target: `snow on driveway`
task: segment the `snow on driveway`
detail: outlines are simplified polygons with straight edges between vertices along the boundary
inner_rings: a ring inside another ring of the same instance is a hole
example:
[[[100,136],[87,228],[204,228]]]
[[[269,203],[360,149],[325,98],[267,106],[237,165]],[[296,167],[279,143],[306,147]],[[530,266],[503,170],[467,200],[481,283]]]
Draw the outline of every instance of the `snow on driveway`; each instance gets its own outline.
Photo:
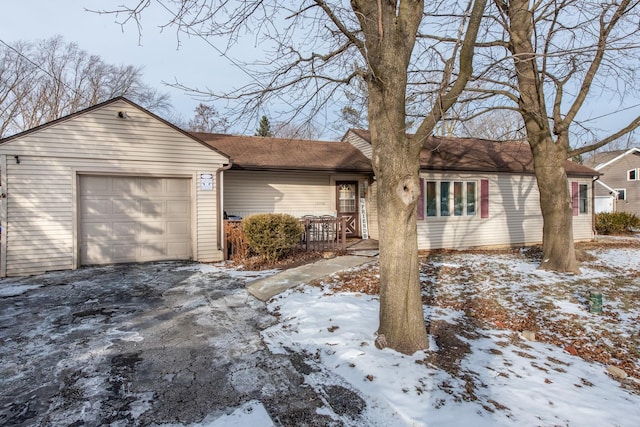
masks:
[[[144,426],[148,425],[181,426],[284,425],[313,424],[326,426],[330,409],[317,410],[324,405],[297,370],[302,364],[300,355],[293,353],[273,355],[264,347],[259,331],[275,323],[276,318],[267,313],[264,304],[249,296],[244,288],[245,280],[257,273],[239,272],[215,266],[179,263],[153,263],[86,268],[74,271],[54,272],[35,277],[0,279],[0,425],[23,426]]]

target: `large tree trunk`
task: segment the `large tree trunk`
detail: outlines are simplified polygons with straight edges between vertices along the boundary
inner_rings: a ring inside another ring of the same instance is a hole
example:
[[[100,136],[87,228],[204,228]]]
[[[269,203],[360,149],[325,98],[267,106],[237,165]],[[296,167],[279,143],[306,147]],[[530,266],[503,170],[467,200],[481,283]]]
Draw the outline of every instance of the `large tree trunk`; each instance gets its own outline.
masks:
[[[429,348],[425,324],[419,279],[419,266],[417,246],[416,208],[419,197],[419,160],[420,144],[409,140],[406,133],[406,121],[405,105],[408,68],[418,28],[425,5],[421,1],[387,2],[376,2],[368,0],[352,0],[352,5],[365,34],[366,51],[369,69],[366,79],[369,97],[368,110],[372,144],[372,161],[378,185],[377,202],[379,218],[380,270],[381,293],[380,298],[380,321],[376,343],[379,348],[386,347],[408,354]]]
[[[557,143],[549,141],[534,145],[534,165],[540,196],[540,205],[543,218],[543,251],[542,260],[539,268],[561,272],[579,272],[575,253],[573,237],[573,215],[572,200],[569,189],[568,179],[564,167],[566,152],[557,149]]]
[[[377,191],[377,203],[379,215],[380,262],[380,281],[381,285],[380,306],[380,320],[376,345],[381,348],[387,346],[405,354],[409,354],[428,348],[428,343],[424,317],[419,278],[419,263],[417,241],[416,206],[419,199],[418,156],[414,154],[402,129],[402,136],[385,125],[372,126],[373,155],[375,159],[384,159],[384,161],[376,161]]]
[[[540,203],[543,220],[543,257],[540,268],[562,272],[578,272],[573,237],[571,198],[569,194],[568,181],[564,167],[569,147],[567,131],[557,134],[555,140],[549,123],[541,73],[537,66],[536,55],[532,43],[534,21],[529,6],[529,0],[513,0],[508,3],[498,2],[509,13],[509,47],[513,55],[519,92],[519,110],[524,120],[528,141],[531,147],[534,159],[534,167],[540,194]]]

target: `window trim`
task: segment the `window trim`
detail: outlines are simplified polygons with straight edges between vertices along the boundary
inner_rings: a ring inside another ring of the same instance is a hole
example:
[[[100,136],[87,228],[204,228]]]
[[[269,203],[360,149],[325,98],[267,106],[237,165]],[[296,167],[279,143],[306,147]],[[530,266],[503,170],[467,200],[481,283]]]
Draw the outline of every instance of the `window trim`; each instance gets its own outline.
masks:
[[[422,207],[420,209],[423,214],[422,220],[427,220],[457,218],[465,218],[469,219],[479,217],[479,211],[478,207],[480,202],[479,191],[479,179],[432,179],[420,177],[421,189],[425,196],[421,198]],[[442,196],[442,189],[447,187],[446,215],[442,215],[442,206],[443,201]],[[473,213],[469,213],[469,188],[473,187]],[[456,186],[461,193],[458,195],[459,209],[456,211]],[[433,214],[434,210],[434,201],[435,203],[435,215]],[[431,193],[435,190],[435,194]]]
[[[635,181],[639,180],[639,178],[640,168],[634,168],[628,170],[626,175],[627,181]],[[633,172],[634,178],[631,178],[631,175]]]
[[[585,183],[579,183],[578,188],[578,211],[579,215],[589,215],[589,185]],[[582,192],[584,188],[584,193]]]
[[[616,188],[614,189],[617,193],[616,201],[617,200],[621,200],[626,201],[626,188]],[[619,196],[623,195],[622,196],[622,197]]]

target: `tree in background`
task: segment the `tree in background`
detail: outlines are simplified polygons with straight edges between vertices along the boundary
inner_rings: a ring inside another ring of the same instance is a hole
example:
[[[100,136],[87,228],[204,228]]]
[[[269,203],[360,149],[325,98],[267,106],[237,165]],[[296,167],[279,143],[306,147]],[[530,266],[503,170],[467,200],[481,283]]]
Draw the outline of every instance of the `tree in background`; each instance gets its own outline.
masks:
[[[194,109],[194,117],[190,119],[186,127],[189,131],[195,132],[216,133],[216,132],[223,133],[228,132],[229,124],[227,117],[221,117],[218,111],[212,106],[201,103]]]
[[[543,219],[543,253],[540,268],[563,272],[578,272],[578,267],[574,249],[572,196],[564,166],[565,161],[605,145],[631,132],[640,125],[640,117],[632,118],[627,125],[609,135],[591,135],[592,142],[582,146],[571,139],[590,129],[584,109],[606,110],[608,115],[622,109],[625,96],[638,95],[637,74],[640,69],[637,59],[640,52],[640,35],[637,30],[640,5],[637,1],[627,0],[618,1],[544,0],[533,2],[526,0],[494,0],[488,13],[494,18],[486,21],[487,27],[478,43],[477,75],[468,93],[478,96],[478,105],[489,112],[498,108],[519,112],[532,151]],[[614,102],[601,102],[605,98]]]
[[[59,37],[33,42],[18,42],[13,45],[0,44],[0,138],[11,135],[37,126],[118,96],[125,96],[143,107],[160,115],[170,111],[169,96],[161,93],[142,82],[142,69],[131,66],[116,66],[107,64],[98,57],[81,50],[76,43],[66,43]]]
[[[270,123],[267,117],[268,116],[263,115],[260,120],[259,126],[257,130],[256,131],[255,136],[268,137],[273,137],[273,133],[271,129]]]

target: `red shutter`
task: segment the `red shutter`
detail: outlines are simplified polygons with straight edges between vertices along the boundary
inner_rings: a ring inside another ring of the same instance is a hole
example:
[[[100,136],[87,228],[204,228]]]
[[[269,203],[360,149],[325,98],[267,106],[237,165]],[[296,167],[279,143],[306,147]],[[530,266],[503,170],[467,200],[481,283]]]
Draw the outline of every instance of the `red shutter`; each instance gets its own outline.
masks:
[[[417,219],[420,220],[424,220],[424,202],[425,196],[424,191],[425,193],[424,184],[424,180],[425,179],[421,178],[419,180],[420,190],[417,209]]]
[[[482,179],[480,187],[480,204],[481,218],[489,218],[489,181],[486,179]]]
[[[571,197],[572,202],[573,216],[578,216],[579,214],[579,186],[578,182],[571,182]]]

